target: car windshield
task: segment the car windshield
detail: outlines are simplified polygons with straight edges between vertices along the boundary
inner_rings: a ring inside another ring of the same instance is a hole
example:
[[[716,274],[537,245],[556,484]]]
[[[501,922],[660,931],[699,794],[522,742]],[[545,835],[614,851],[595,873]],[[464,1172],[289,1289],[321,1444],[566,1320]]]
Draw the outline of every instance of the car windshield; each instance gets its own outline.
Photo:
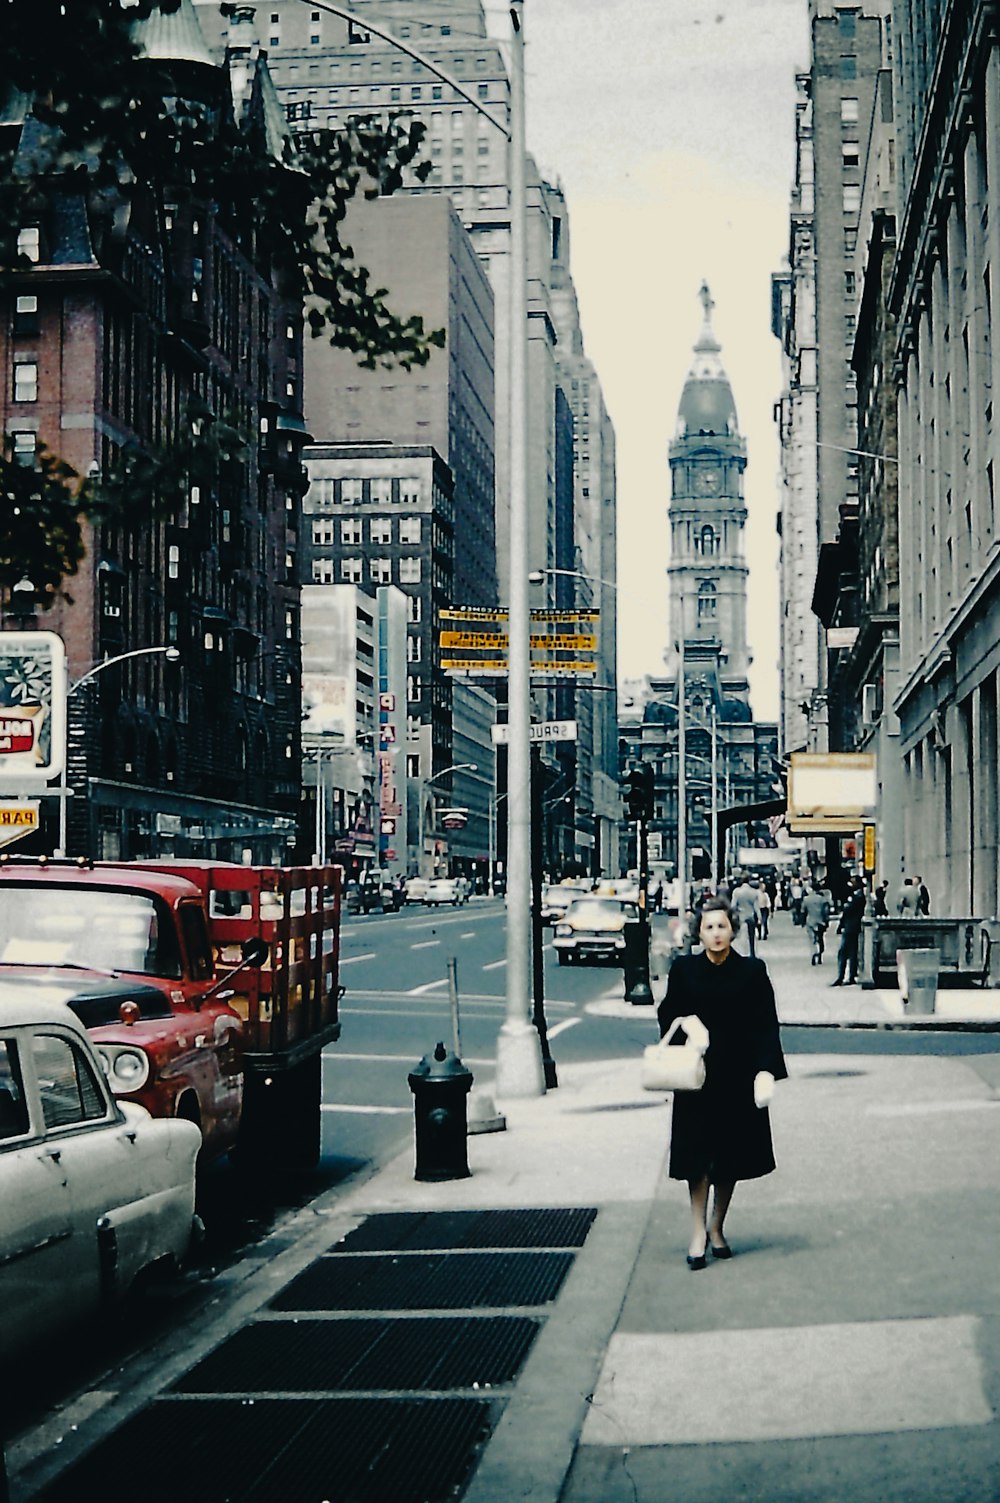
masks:
[[[180,964],[169,915],[161,916],[159,903],[149,895],[117,890],[47,884],[35,886],[18,882],[0,886],[0,964],[63,966],[180,978]]]
[[[577,924],[607,923],[609,919],[634,917],[636,911],[633,905],[620,902],[616,899],[582,898],[572,903],[567,916]]]

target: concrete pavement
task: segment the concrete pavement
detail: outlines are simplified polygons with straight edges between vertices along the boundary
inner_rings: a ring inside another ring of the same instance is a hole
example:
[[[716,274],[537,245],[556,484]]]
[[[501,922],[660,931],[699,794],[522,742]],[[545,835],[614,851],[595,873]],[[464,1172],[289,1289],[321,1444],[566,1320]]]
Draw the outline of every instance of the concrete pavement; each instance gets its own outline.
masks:
[[[268,1298],[330,1243],[376,1212],[595,1206],[596,1219],[510,1390],[500,1395],[503,1411],[461,1496],[469,1503],[654,1503],[741,1499],[772,1503],[983,1503],[1000,1494],[1000,1050],[958,1057],[879,1053],[885,1038],[872,1029],[868,1052],[788,1052],[790,1079],[778,1085],[771,1111],[778,1169],[771,1177],[738,1186],[727,1228],[736,1256],[693,1274],[685,1264],[688,1222],[685,1187],[665,1178],[670,1106],[638,1087],[639,1060],[618,1059],[559,1067],[560,1087],[540,1099],[501,1102],[508,1131],[469,1138],[470,1178],[435,1184],[416,1183],[409,1149],[374,1177],[304,1218],[301,1237],[261,1271],[259,1290],[247,1284],[223,1331],[202,1333],[206,1349],[240,1322],[255,1318]],[[877,995],[828,987],[833,968],[810,968],[804,939],[781,915],[763,947],[785,1023],[844,1023]],[[175,1355],[153,1364],[161,1385],[192,1365],[191,1339],[180,1334]]]
[[[508,1132],[469,1140],[471,1180],[417,1186],[407,1154],[362,1190],[355,1210],[594,1204],[601,1211],[464,1496],[471,1503],[530,1498],[576,1503],[697,1503],[725,1499],[940,1503],[1000,1498],[1000,1097],[996,1054],[956,1058],[879,1055],[872,1054],[789,1054],[790,1079],[777,1088],[772,1114],[778,1169],[772,1177],[739,1186],[727,1226],[736,1256],[696,1274],[686,1268],[686,1189],[664,1177],[670,1109],[638,1087],[637,1061],[590,1064],[560,1070],[560,1088],[540,1100],[503,1102]],[[833,967],[810,968],[805,940],[780,914],[762,953],[774,978],[781,1017],[789,1024],[895,1020],[891,996],[829,987]]]

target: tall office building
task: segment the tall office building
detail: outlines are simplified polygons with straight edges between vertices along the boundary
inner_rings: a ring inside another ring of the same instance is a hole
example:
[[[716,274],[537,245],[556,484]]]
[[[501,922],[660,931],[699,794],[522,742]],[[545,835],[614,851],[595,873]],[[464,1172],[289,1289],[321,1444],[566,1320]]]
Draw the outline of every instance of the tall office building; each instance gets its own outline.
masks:
[[[861,202],[863,153],[862,130],[867,130],[885,42],[890,0],[866,0],[865,6],[810,0],[811,55],[809,72],[799,77],[796,111],[796,177],[792,195],[788,268],[774,279],[773,326],[785,355],[785,388],[778,408],[782,454],[782,499],[780,515],[783,593],[781,634],[783,747],[787,751],[829,748],[828,652],[841,650],[808,620],[821,545],[835,541],[844,517],[858,514],[857,387],[852,362],[857,311],[855,260]]]

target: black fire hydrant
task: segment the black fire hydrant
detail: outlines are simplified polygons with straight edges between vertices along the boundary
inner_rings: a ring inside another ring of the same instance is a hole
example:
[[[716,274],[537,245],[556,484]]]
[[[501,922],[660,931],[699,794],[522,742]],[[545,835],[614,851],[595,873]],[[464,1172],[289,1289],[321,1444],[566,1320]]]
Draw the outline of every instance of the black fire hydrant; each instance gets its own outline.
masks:
[[[458,1057],[439,1042],[432,1055],[425,1056],[407,1077],[414,1099],[416,1163],[415,1180],[440,1181],[470,1176],[467,1155],[467,1099],[474,1077]]]

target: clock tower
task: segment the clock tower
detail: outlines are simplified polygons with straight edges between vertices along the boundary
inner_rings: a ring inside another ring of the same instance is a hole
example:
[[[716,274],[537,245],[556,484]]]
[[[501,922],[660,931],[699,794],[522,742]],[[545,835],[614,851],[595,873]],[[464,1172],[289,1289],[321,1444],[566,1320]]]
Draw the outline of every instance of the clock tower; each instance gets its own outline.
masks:
[[[671,545],[668,572],[670,603],[670,651],[683,637],[685,656],[690,665],[714,666],[723,693],[748,700],[748,651],[746,633],[746,595],[748,572],[745,554],[746,511],[742,476],[746,466],[746,446],[739,432],[733,394],[720,358],[721,348],[712,329],[713,302],[706,283],[699,289],[705,317],[680,400],[675,436],[670,445],[671,497],[668,511]]]

